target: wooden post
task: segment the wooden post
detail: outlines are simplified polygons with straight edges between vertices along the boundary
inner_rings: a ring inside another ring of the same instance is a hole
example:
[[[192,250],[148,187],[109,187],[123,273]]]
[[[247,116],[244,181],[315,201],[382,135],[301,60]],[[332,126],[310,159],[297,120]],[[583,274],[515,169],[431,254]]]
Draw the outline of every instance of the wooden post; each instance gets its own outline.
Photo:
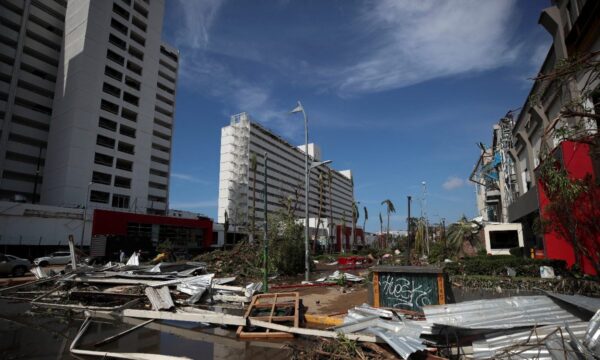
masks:
[[[445,286],[444,275],[443,273],[439,273],[437,277],[438,289],[438,304],[445,304]]]
[[[71,266],[74,271],[76,268],[76,260],[75,251],[74,238],[72,234],[67,238],[69,239],[68,243],[69,243],[70,254],[71,258]]]
[[[380,302],[379,283],[379,273],[374,271],[373,276],[373,305],[374,307],[378,307],[380,306]]]

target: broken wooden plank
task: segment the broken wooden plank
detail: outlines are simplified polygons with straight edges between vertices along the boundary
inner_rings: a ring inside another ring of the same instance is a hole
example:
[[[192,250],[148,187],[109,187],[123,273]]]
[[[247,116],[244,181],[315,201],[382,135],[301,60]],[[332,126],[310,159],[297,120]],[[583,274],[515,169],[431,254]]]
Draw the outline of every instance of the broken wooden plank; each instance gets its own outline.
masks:
[[[150,323],[154,321],[156,319],[151,319],[149,320],[141,323],[117,334],[109,337],[105,339],[94,344],[95,348],[106,344],[118,339],[123,336],[133,331]]]
[[[177,312],[172,312],[130,309],[125,309],[122,313],[123,316],[142,318],[167,320],[202,323],[209,323],[219,325],[243,325],[260,327],[307,336],[317,336],[329,338],[337,338],[339,333],[332,331],[291,327],[283,325],[270,323],[264,321],[256,320],[250,318],[246,319],[244,317],[206,311],[198,312],[193,310],[187,311],[178,310]],[[378,342],[377,338],[371,335],[355,334],[344,334],[345,337],[352,340],[370,342]]]
[[[143,353],[127,353],[111,352],[76,349],[75,347],[91,323],[91,317],[86,317],[78,333],[69,348],[69,349],[72,354],[81,355],[96,356],[104,358],[134,359],[141,360],[178,360],[191,359],[186,357],[173,356],[157,354]]]

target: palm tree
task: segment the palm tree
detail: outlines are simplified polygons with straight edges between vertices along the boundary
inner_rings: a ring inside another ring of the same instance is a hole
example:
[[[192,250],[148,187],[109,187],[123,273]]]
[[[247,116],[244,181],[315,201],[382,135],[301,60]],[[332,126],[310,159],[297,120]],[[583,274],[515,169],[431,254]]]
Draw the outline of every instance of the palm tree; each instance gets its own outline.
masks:
[[[425,228],[426,230],[426,224],[424,219],[423,218],[419,218],[416,224],[415,239],[414,246],[415,252],[418,256],[419,253],[423,252],[426,233]]]
[[[464,215],[455,223],[451,224],[448,231],[447,240],[447,244],[448,250],[450,255],[454,256],[460,254],[464,242],[467,241],[472,245],[473,245],[474,238],[473,233],[476,228],[472,225],[477,225],[470,221]]]
[[[381,237],[383,233],[383,220],[381,212],[379,212],[380,229],[380,247],[384,248],[383,247],[383,244],[381,240]]]
[[[324,184],[324,177],[322,172],[319,172],[319,179],[318,177],[319,185],[319,201],[318,212],[317,221],[314,239],[313,245],[313,249],[312,250],[314,255],[316,252],[316,245],[318,240],[319,234],[319,230],[321,222],[323,200]]]
[[[363,241],[363,245],[365,245],[365,239],[366,227],[366,223],[368,219],[368,214],[367,207],[365,206],[363,207],[364,213],[363,230],[363,235],[362,239]]]
[[[346,216],[346,212],[344,211],[342,216],[341,235],[341,251],[344,255],[345,253],[346,248],[345,243],[345,228]]]
[[[356,245],[356,224],[360,214],[357,205],[357,203],[353,201],[352,204],[352,248],[354,249]]]
[[[227,243],[227,237],[229,226],[229,218],[227,210],[225,210],[224,213],[224,245],[228,244]]]
[[[385,243],[386,243],[386,248],[388,242],[390,230],[389,224],[390,218],[390,214],[396,212],[394,205],[390,199],[387,199],[381,202],[382,205],[386,204],[387,220],[387,231]]]
[[[252,171],[253,175],[253,202],[252,209],[251,226],[250,233],[249,238],[250,236],[250,242],[253,242],[254,238],[255,226],[256,201],[256,187],[257,167],[257,163],[256,154],[253,153],[250,159],[250,167]],[[265,188],[266,190],[266,183]]]

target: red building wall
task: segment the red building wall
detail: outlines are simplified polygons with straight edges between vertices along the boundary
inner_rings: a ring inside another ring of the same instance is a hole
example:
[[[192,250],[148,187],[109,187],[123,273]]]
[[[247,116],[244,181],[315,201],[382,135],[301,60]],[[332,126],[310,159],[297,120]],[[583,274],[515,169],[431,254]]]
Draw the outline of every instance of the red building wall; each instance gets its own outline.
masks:
[[[128,223],[152,224],[177,226],[189,228],[203,229],[204,237],[204,247],[209,248],[213,241],[213,223],[211,219],[207,218],[199,218],[195,219],[183,218],[155,215],[140,214],[105,210],[94,210],[92,230],[92,236],[97,235],[117,235],[126,236]]]
[[[352,227],[345,227],[344,234],[343,238],[345,241],[346,246],[345,247],[346,251],[351,251],[352,231]],[[336,241],[335,250],[342,252],[342,225],[336,225]],[[357,228],[355,230],[357,246],[359,244],[364,244],[364,234],[362,229]]]
[[[592,161],[589,154],[589,146],[586,144],[568,141],[563,141],[555,151],[560,158],[571,179],[582,179],[589,175],[594,179],[597,174],[594,174]],[[575,252],[573,247],[570,242],[555,231],[544,234],[544,244],[546,257],[552,259],[561,259],[566,261],[569,267],[573,266],[576,261]],[[583,194],[578,201],[572,210],[575,216],[580,219],[591,216],[591,219],[598,219],[600,222],[600,210],[598,206],[600,203],[600,189],[595,186],[593,194]],[[545,209],[550,203],[544,188],[538,179],[538,187],[540,214],[543,220],[552,221],[551,217]],[[600,243],[600,236],[590,236],[586,234],[578,233],[580,241],[589,249],[597,248]],[[592,275],[596,273],[592,262],[584,256],[581,266],[584,273]],[[595,262],[600,261],[596,256]]]

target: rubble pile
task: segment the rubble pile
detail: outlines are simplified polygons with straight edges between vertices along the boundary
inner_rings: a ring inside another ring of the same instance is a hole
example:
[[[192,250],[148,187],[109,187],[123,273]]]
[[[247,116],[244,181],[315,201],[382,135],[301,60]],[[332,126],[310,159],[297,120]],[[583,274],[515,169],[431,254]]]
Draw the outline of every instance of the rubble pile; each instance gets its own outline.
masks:
[[[252,244],[243,242],[235,245],[231,250],[217,250],[197,256],[195,260],[207,263],[207,271],[214,273],[219,276],[239,276],[240,278],[257,279],[262,276],[262,258],[255,255],[262,253],[257,243]]]
[[[236,282],[237,277],[224,274],[239,274],[252,253],[250,245],[244,244],[228,252],[217,252],[203,258],[207,262],[163,263],[155,265],[126,265],[109,263],[103,266],[82,266],[50,274],[39,268],[32,270],[38,279],[32,282],[0,289],[0,297],[28,302],[35,308],[59,309],[83,313],[85,320],[70,347],[70,352],[77,355],[147,359],[182,359],[178,357],[154,354],[109,352],[101,347],[128,333],[157,321],[186,322],[228,328],[236,333],[238,339],[286,339],[302,336],[317,340],[304,350],[292,346],[297,358],[359,358],[368,359],[425,357],[470,358],[478,359],[497,358],[558,358],[600,359],[600,299],[576,295],[566,295],[549,292],[534,296],[522,296],[470,301],[452,304],[432,305],[423,304],[422,311],[372,307],[366,304],[349,308],[335,321],[327,319],[329,328],[306,328],[311,322],[298,292],[270,292],[261,294],[262,283]],[[98,342],[92,350],[86,343],[84,335],[90,324],[106,317],[119,318],[126,323],[133,319],[140,322],[127,330]],[[362,277],[337,271],[305,286],[365,281]],[[391,291],[398,293],[405,291],[401,286],[394,286]],[[219,276],[209,269],[221,268]],[[226,309],[237,308],[237,315]]]

